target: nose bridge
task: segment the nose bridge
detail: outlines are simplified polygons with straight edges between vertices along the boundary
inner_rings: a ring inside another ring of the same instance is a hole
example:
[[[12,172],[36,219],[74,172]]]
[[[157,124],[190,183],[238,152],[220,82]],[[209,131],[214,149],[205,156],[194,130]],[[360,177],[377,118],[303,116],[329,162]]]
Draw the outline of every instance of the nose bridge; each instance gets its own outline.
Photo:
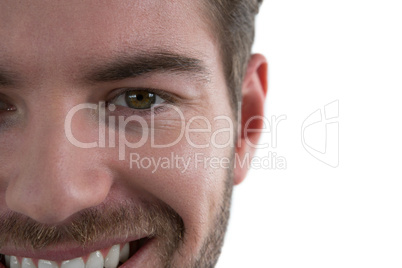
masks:
[[[31,116],[26,125],[26,131],[21,153],[18,176],[9,182],[6,194],[6,200],[10,209],[23,214],[39,222],[48,223],[56,223],[64,220],[79,211],[102,203],[108,194],[112,180],[106,171],[102,170],[94,155],[97,149],[87,149],[79,148],[70,143],[65,134],[64,122],[66,111],[56,111],[44,113],[38,112]],[[86,118],[78,115],[74,119],[81,127]],[[86,132],[86,129],[74,129],[75,132]]]

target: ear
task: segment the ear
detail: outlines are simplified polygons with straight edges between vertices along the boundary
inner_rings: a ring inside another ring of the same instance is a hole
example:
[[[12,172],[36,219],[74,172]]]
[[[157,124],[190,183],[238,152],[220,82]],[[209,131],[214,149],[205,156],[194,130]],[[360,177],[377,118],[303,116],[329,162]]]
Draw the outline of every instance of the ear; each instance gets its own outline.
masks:
[[[264,114],[264,103],[267,93],[268,86],[267,79],[268,64],[266,58],[260,54],[252,55],[248,63],[246,74],[242,86],[241,122],[239,127],[241,131],[238,135],[236,150],[236,163],[234,171],[234,184],[236,185],[242,182],[246,176],[253,156],[255,152],[255,145],[257,145],[260,137],[263,126],[263,122],[262,118]],[[245,158],[247,160],[244,165],[242,165]]]

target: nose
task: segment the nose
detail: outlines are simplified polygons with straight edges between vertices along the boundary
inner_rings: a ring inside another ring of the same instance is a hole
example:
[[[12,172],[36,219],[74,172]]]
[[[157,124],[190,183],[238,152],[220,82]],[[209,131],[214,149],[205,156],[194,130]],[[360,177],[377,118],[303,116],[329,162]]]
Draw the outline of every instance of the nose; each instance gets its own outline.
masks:
[[[10,210],[23,214],[41,223],[50,224],[60,223],[76,213],[88,208],[101,204],[107,197],[112,184],[111,173],[102,166],[99,148],[87,149],[78,147],[70,143],[65,134],[64,123],[65,116],[49,113],[45,116],[41,113],[32,116],[25,126],[23,135],[24,139],[18,147],[19,153],[16,176],[9,180],[6,192],[6,204]],[[97,141],[95,124],[88,124],[88,117],[81,115],[75,115],[73,122],[72,129],[74,133],[84,139]]]

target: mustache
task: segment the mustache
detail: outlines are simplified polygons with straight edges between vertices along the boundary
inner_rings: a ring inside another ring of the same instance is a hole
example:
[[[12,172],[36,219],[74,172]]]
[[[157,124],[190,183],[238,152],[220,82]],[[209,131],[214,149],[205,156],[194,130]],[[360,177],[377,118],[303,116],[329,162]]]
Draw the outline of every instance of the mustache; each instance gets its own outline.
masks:
[[[135,204],[127,201],[125,204],[101,205],[97,207],[84,210],[75,215],[65,223],[56,225],[50,225],[39,223],[28,217],[15,212],[10,212],[0,215],[0,249],[6,245],[12,244],[16,247],[23,247],[27,249],[41,249],[61,243],[73,243],[83,247],[93,244],[99,241],[115,238],[124,238],[140,236],[145,234],[148,238],[157,237],[162,238],[168,246],[174,248],[178,246],[183,237],[184,231],[184,224],[182,219],[174,210],[164,203],[151,203],[143,201]]]

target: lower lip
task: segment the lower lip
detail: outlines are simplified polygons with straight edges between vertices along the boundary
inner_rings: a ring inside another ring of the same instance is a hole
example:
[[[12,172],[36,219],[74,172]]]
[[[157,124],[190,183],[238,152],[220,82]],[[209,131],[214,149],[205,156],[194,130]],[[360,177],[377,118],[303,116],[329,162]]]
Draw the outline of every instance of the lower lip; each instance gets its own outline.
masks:
[[[144,265],[146,261],[149,261],[149,255],[148,257],[150,251],[149,249],[156,245],[157,241],[156,238],[151,238],[153,239],[148,240],[137,252],[122,265],[118,267],[120,268],[124,268],[141,267],[145,267]]]

